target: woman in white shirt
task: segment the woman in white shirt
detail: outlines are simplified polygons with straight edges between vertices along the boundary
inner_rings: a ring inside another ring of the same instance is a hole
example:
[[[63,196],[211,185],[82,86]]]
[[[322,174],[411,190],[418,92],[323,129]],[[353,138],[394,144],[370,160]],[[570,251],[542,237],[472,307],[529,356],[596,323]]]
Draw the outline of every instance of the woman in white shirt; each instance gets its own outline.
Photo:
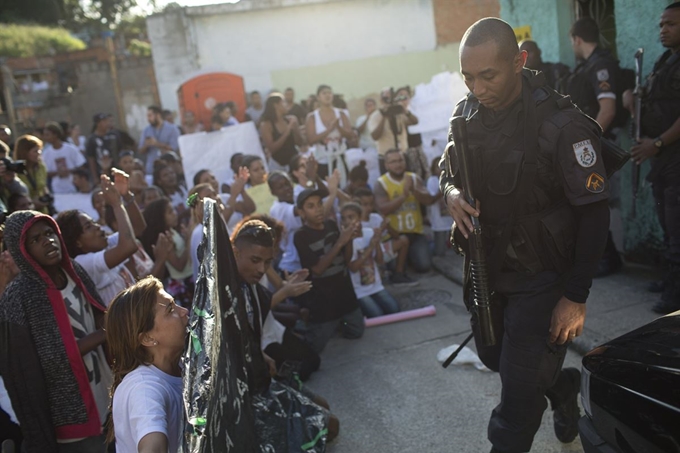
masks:
[[[107,340],[110,352],[114,360],[112,394],[112,417],[109,425],[108,442],[115,440],[117,452],[143,452],[152,451],[175,452],[179,449],[183,423],[182,380],[179,362],[184,349],[188,320],[188,311],[174,303],[173,298],[163,290],[162,282],[149,276],[117,295],[108,308],[106,319]]]
[[[134,234],[143,231],[146,225],[130,194],[126,192],[127,202],[107,176],[102,176],[101,180],[103,196],[106,203],[113,207],[115,219],[118,226],[118,232],[107,237],[105,232],[90,216],[78,210],[62,211],[56,219],[62,233],[64,242],[70,256],[84,268],[93,280],[104,303],[108,304],[117,293],[135,283],[135,277],[125,265],[126,261],[139,250]],[[137,229],[133,227],[124,203],[131,209]],[[115,170],[114,175],[120,184],[123,173]]]

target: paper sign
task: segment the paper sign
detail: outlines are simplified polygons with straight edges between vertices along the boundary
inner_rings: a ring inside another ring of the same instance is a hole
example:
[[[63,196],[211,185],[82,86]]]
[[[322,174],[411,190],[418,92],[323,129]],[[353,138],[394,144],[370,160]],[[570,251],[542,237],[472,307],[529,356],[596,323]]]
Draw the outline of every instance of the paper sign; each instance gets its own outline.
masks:
[[[513,30],[516,36],[517,42],[520,42],[524,40],[533,40],[532,36],[531,27],[530,25],[526,25],[522,26],[513,28]]]
[[[253,201],[256,207],[255,214],[269,214],[271,207],[276,200],[276,198],[271,194],[268,183],[264,183],[257,186],[249,187],[246,191]]]
[[[236,153],[241,153],[245,155],[256,155],[262,157],[266,170],[267,166],[257,130],[252,122],[246,122],[237,125],[231,126],[212,132],[202,132],[180,136],[179,145],[185,172],[187,187],[192,188],[194,175],[201,169],[207,169],[211,170],[220,184],[227,183],[233,179],[233,173],[230,167],[231,156]]]

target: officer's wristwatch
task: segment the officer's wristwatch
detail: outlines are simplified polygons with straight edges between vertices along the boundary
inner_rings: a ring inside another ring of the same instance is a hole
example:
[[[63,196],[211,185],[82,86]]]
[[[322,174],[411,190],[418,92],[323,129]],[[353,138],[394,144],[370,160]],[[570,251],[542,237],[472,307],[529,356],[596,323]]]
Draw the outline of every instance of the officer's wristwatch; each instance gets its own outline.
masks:
[[[310,180],[308,180],[305,185],[308,188],[313,188],[315,184],[314,181]]]
[[[654,146],[660,151],[661,149],[664,145],[664,143],[660,136],[656,138],[655,138],[653,142]]]

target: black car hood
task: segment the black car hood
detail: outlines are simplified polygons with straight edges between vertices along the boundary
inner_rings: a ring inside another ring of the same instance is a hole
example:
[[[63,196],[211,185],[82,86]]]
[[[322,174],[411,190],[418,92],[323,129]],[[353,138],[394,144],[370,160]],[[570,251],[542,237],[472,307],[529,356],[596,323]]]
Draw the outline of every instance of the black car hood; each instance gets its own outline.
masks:
[[[589,352],[584,360],[584,364],[591,360],[619,360],[666,368],[680,369],[680,310],[663,317],[613,340]]]

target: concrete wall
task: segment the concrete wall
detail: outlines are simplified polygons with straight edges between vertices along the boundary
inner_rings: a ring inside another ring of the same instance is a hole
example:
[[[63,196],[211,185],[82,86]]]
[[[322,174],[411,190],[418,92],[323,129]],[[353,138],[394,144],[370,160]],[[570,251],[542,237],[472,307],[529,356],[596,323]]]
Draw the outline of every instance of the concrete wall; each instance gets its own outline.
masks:
[[[236,12],[235,6],[220,5],[208,10],[203,7],[183,9],[147,18],[160,95],[164,107],[173,109],[177,107],[176,90],[178,85],[197,69],[216,69],[243,75],[247,91],[258,89],[265,92],[281,83],[298,87],[303,92],[314,90],[319,83],[332,83],[343,78],[352,79],[344,83],[349,91],[365,93],[377,89],[371,80],[371,87],[355,76],[360,62],[394,56],[405,56],[401,65],[397,60],[385,60],[385,69],[379,76],[414,61],[411,54],[428,51],[434,60],[426,63],[428,67],[438,66],[433,52],[437,45],[432,0],[345,0],[343,1],[289,2],[298,6],[247,9],[247,3]],[[308,83],[291,80],[292,74],[303,77]],[[304,76],[307,67],[315,74],[314,78]],[[418,82],[427,80],[434,74],[430,73]],[[377,86],[385,85],[383,80]],[[404,70],[412,72],[412,67]]]
[[[658,31],[658,22],[663,9],[673,1],[667,0],[648,0],[641,2],[634,0],[615,0],[615,16],[617,31],[617,48],[621,66],[634,69],[634,54],[639,47],[644,47],[644,76],[651,72],[654,62],[665,50],[659,42]],[[632,257],[641,261],[648,260],[650,256],[657,256],[649,251],[662,246],[663,232],[658,222],[650,184],[642,179],[638,197],[636,218],[631,217],[632,196],[630,190],[622,190],[621,199],[622,216],[625,220],[623,226],[625,249]],[[631,174],[631,164],[621,170],[622,187],[630,188]],[[650,166],[648,162],[642,166],[641,172],[642,178],[648,173]]]
[[[316,92],[316,87],[321,83],[331,85],[335,92],[342,93],[346,100],[362,97],[369,93],[378,92],[382,87],[410,85],[412,87],[419,83],[428,82],[433,75],[445,71],[459,71],[458,52],[458,44],[453,44],[429,51],[407,53],[396,55],[357,60],[287,70],[271,71],[272,86],[280,90],[290,87],[294,88],[299,99]]]
[[[30,125],[41,126],[50,121],[68,121],[73,124],[79,124],[84,135],[90,134],[94,114],[102,112],[112,114],[116,120],[116,126],[129,132],[134,138],[138,138],[147,123],[146,116],[146,106],[159,103],[151,58],[131,57],[117,60],[118,80],[125,118],[120,122],[109,62],[93,60],[74,63],[77,85],[71,94],[64,94],[51,97],[43,106],[19,110],[20,118],[27,128]]]
[[[177,9],[161,14],[147,17],[148,35],[152,45],[152,55],[160,101],[164,108],[178,110],[177,90],[180,84],[201,68],[198,62],[198,53],[192,33],[193,27],[191,20],[186,16],[184,9]],[[242,38],[238,38],[233,45],[238,45]],[[224,41],[220,41],[215,45],[224,45]],[[226,70],[223,66],[220,70]]]

